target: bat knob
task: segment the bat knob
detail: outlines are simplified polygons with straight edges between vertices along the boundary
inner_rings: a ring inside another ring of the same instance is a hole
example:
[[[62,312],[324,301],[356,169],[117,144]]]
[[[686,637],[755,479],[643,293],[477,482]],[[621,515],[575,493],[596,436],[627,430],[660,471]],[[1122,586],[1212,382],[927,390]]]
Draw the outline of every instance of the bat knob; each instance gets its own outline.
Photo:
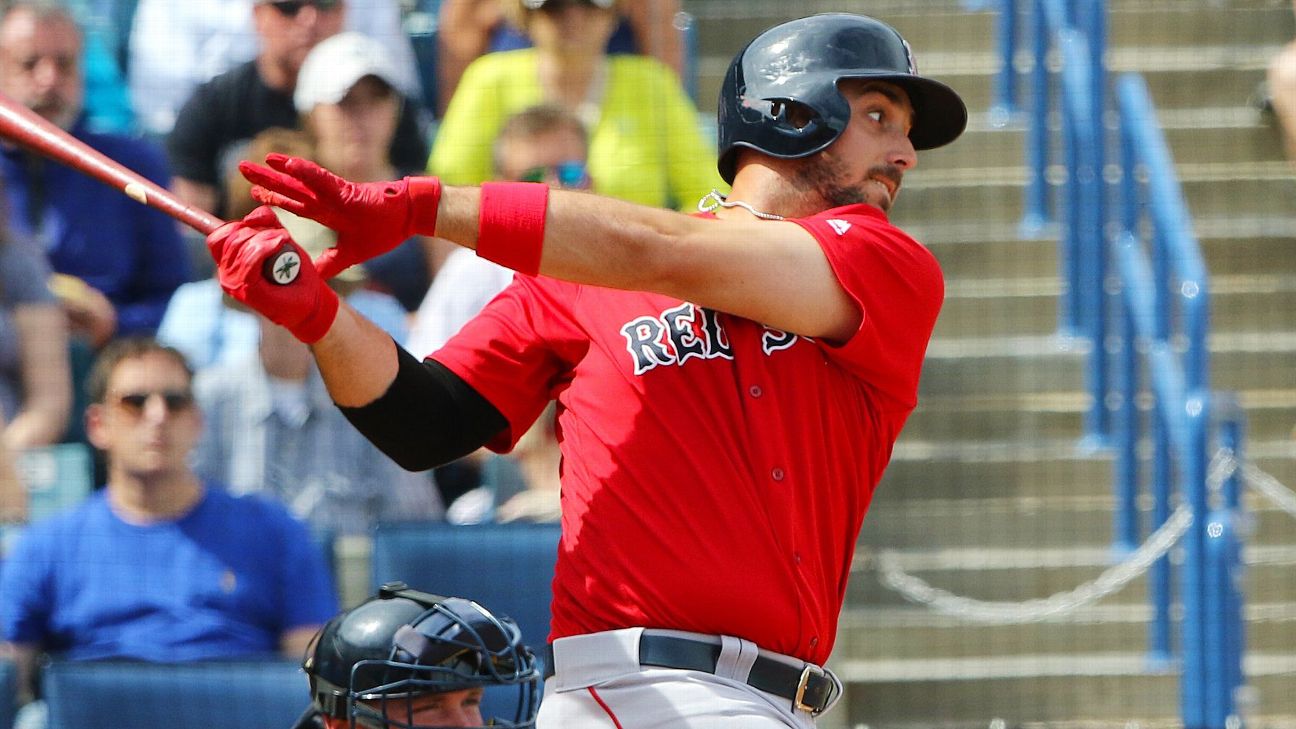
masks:
[[[303,265],[309,265],[304,261],[299,249],[290,242],[286,241],[267,257],[263,264],[263,275],[267,281],[279,285],[289,285],[297,279]]]

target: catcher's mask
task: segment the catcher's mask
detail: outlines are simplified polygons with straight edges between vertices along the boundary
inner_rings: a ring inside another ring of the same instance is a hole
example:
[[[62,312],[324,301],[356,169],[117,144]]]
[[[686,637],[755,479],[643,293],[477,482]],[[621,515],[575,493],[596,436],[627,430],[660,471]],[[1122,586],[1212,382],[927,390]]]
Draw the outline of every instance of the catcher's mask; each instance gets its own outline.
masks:
[[[325,716],[347,719],[351,727],[426,729],[433,725],[416,723],[415,700],[428,694],[484,688],[482,707],[484,725],[495,727],[533,727],[538,706],[541,676],[534,655],[521,641],[519,629],[510,618],[495,615],[477,603],[462,598],[444,597],[411,589],[402,582],[384,584],[376,596],[330,620],[315,637],[304,662],[314,707]]]

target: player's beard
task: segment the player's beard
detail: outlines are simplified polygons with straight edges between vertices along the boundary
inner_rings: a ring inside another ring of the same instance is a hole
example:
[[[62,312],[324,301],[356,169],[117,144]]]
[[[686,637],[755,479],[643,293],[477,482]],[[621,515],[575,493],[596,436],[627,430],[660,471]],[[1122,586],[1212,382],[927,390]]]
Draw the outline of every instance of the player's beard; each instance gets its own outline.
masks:
[[[871,166],[857,182],[846,182],[847,174],[842,161],[821,154],[814,163],[802,166],[796,172],[795,181],[800,188],[812,191],[833,207],[864,203],[870,204],[888,212],[893,202],[892,195],[881,187],[881,183],[876,182],[876,177],[892,181],[897,194],[901,183],[902,173],[895,165],[883,164]]]

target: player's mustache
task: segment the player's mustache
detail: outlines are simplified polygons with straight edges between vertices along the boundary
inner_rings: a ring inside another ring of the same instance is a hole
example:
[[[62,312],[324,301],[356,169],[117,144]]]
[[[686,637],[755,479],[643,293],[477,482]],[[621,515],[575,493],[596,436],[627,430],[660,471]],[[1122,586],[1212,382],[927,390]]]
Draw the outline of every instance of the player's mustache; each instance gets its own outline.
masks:
[[[901,186],[902,182],[903,173],[898,166],[891,164],[881,164],[870,167],[866,174],[866,179],[883,179],[892,183],[895,190],[898,191]]]

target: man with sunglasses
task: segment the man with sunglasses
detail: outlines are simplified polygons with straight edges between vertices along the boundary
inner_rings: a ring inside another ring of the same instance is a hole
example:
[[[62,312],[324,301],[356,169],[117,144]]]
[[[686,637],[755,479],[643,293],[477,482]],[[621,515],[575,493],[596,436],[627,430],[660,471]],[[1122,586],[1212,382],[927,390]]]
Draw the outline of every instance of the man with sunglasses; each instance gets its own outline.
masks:
[[[202,417],[193,400],[191,370],[181,354],[150,339],[128,338],[112,342],[100,355],[86,383],[92,402],[86,413],[87,436],[107,456],[107,485],[75,508],[29,527],[7,556],[0,574],[0,635],[20,668],[20,698],[29,700],[37,683],[35,669],[40,653],[64,660],[124,659],[169,662],[273,655],[299,657],[315,632],[338,610],[332,582],[321,552],[304,526],[271,500],[232,496],[219,485],[201,482],[187,464],[202,427]]]
[[[310,342],[331,395],[352,422],[406,468],[424,467],[483,445],[506,452],[556,397],[561,455],[562,532],[556,566],[540,729],[611,727],[808,729],[842,694],[842,684],[823,664],[832,652],[860,528],[899,433],[917,403],[920,370],[943,298],[943,276],[933,253],[887,220],[904,178],[922,151],[951,143],[966,127],[967,108],[953,88],[919,74],[909,46],[894,28],[871,17],[832,12],[787,22],[761,33],[732,60],[718,94],[719,175],[732,185],[732,195],[707,194],[700,207],[711,215],[689,216],[592,195],[513,181],[458,188],[427,177],[377,185],[350,184],[304,160],[268,156],[266,166],[243,164],[257,200],[323,221],[339,232],[338,243],[290,282],[268,283],[263,267],[301,254],[265,207],[207,237],[225,289]],[[439,350],[419,362],[328,294],[323,277],[402,241],[410,229],[433,233],[519,272],[513,283]]]
[[[253,8],[257,0],[204,0],[195,3],[172,0],[140,0],[134,4],[129,31],[127,66],[132,104],[143,130],[151,135],[165,136],[175,124],[177,113],[197,86],[234,67],[253,59],[259,51]],[[362,0],[356,11],[345,10],[344,29],[365,33],[389,47],[403,75],[402,89],[417,97],[417,71],[413,49],[402,27],[401,0]],[[285,17],[295,17],[311,3],[307,0],[281,0],[277,5]]]
[[[300,114],[293,101],[298,77],[307,56],[316,45],[342,31],[350,16],[370,13],[370,2],[361,3],[351,13],[345,0],[255,0],[250,9],[259,49],[256,58],[233,67],[197,87],[179,111],[165,141],[174,172],[173,189],[186,203],[222,215],[225,203],[221,184],[255,135],[271,127],[300,128]],[[405,80],[408,70],[393,62],[403,96],[397,129],[389,150],[390,163],[398,170],[407,172],[423,168],[429,153],[412,82]],[[206,3],[194,3],[192,12],[214,15]],[[394,54],[400,43],[384,43],[384,48]]]

